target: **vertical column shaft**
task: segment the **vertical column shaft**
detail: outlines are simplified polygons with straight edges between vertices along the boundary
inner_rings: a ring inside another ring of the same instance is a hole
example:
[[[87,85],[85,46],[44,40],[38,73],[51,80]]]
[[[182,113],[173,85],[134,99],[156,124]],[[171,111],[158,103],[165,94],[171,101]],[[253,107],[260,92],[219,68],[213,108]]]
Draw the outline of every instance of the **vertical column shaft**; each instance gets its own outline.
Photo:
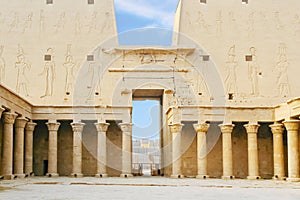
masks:
[[[285,121],[283,122],[287,130],[288,150],[288,176],[287,180],[293,182],[298,182],[300,181],[299,168],[299,135],[298,137],[299,125],[300,121],[298,120],[288,120],[290,121]]]
[[[203,123],[201,124],[194,124],[194,128],[197,133],[197,174],[196,178],[205,179],[209,177],[207,174],[207,160],[206,141],[206,135],[209,128],[209,124]]]
[[[172,173],[171,178],[182,178],[184,177],[182,174],[182,162],[181,155],[182,157],[181,144],[181,133],[183,125],[184,124],[171,124],[173,125],[169,125],[172,136]]]
[[[222,134],[222,145],[223,151],[222,149],[223,159],[223,172],[222,179],[232,179],[234,178],[233,173],[233,168],[232,149],[232,133],[234,126],[233,124],[222,124],[218,126],[220,127]]]
[[[258,124],[246,124],[248,125],[244,125],[244,126],[246,129],[248,137],[248,175],[247,179],[252,180],[260,179],[259,172],[258,153],[257,135],[259,126]]]
[[[84,123],[76,122],[71,124],[73,132],[73,160],[72,171],[71,176],[76,177],[83,177],[82,170],[82,134],[83,128],[85,124]]]
[[[23,178],[25,177],[24,170],[24,132],[25,126],[28,120],[26,118],[18,117],[15,121],[15,137],[14,156],[14,173],[15,177],[19,178]]]
[[[3,115],[4,119],[3,138],[3,142],[2,161],[2,174],[5,180],[6,179],[13,179],[13,125],[17,116],[17,114],[6,112],[4,112]]]
[[[283,142],[283,130],[284,132],[283,125],[281,124],[272,124],[274,125],[270,125],[271,130],[273,134],[273,151],[274,169],[274,174],[273,179],[275,179],[284,180],[285,178],[284,159]]]
[[[125,177],[125,178],[134,176],[132,174],[132,128],[133,124],[129,123],[120,123],[119,125],[122,131],[122,172],[121,177]]]
[[[60,123],[56,122],[49,122],[45,124],[48,126],[49,136],[48,142],[49,140],[48,153],[48,171],[47,176],[51,177],[55,177],[59,176],[57,169],[57,144],[58,134],[57,132],[60,125]]]
[[[97,137],[97,172],[95,176],[95,177],[100,178],[106,177],[108,176],[107,173],[106,165],[107,161],[106,140],[106,135],[107,131],[110,124],[109,123],[105,123],[101,122],[103,123],[95,123],[95,125],[97,129],[98,134]]]
[[[32,176],[33,174],[33,132],[36,125],[36,123],[31,122],[27,122],[26,126],[25,127],[25,174],[28,176]]]

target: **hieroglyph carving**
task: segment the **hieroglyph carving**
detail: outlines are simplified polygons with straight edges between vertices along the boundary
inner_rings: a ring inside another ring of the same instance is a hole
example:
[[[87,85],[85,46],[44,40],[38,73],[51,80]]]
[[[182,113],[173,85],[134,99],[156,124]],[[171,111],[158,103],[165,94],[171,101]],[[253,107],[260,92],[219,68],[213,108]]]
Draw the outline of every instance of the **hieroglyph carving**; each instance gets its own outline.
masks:
[[[44,10],[40,10],[40,14],[39,25],[39,33],[42,34],[44,32],[45,28],[45,19]]]
[[[232,93],[237,93],[236,75],[237,62],[235,59],[235,45],[234,45],[229,49],[228,54],[228,59],[226,63],[227,77],[226,75],[225,82],[228,95],[229,93],[234,94]]]
[[[47,96],[52,96],[53,92],[53,85],[55,77],[55,63],[53,59],[53,50],[52,48],[48,48],[46,54],[50,59],[45,60],[44,67],[42,73],[39,75],[44,75],[45,77],[45,90],[44,95],[43,95],[39,98],[49,97]]]
[[[13,15],[11,22],[9,23],[8,32],[11,32],[18,29],[19,23],[19,16],[17,12],[16,11]]]
[[[68,44],[67,47],[67,51],[65,57],[65,61],[63,65],[66,70],[66,79],[65,92],[68,96],[73,88],[74,75],[74,71],[76,67],[76,63],[73,62],[73,56],[71,54],[71,44]]]
[[[251,47],[249,50],[250,52],[251,60],[247,61],[248,63],[248,77],[251,82],[251,95],[255,96],[259,96],[259,89],[258,82],[258,78],[262,76],[261,70],[259,65],[257,61],[256,50],[256,48],[255,47]]]
[[[6,66],[5,61],[3,57],[4,46],[2,44],[0,47],[0,84],[2,84],[5,77],[5,68]]]
[[[26,76],[25,71],[30,69],[31,68],[31,64],[27,62],[26,61],[25,57],[24,52],[21,46],[19,45],[18,49],[17,60],[15,64],[15,68],[17,69],[17,75],[16,92],[19,93],[20,93],[22,88],[22,92],[27,96],[29,96],[27,86],[28,81]]]
[[[287,71],[289,63],[287,59],[286,52],[286,47],[283,43],[279,45],[279,60],[276,64],[277,82],[278,92],[281,97],[285,97],[289,96],[290,92],[288,77]]]
[[[26,30],[31,29],[32,25],[33,12],[30,12],[27,16],[27,17],[24,22],[23,27],[23,33],[27,32],[26,31]]]
[[[216,33],[217,37],[221,36],[222,28],[222,22],[223,24],[222,17],[222,12],[221,10],[217,13],[216,22]]]
[[[88,26],[87,24],[88,29],[88,33],[90,33],[94,31],[95,30],[97,30],[97,17],[98,13],[95,11],[91,14],[90,18]]]
[[[62,12],[59,16],[58,20],[56,24],[54,26],[55,31],[53,32],[57,33],[62,30],[64,29],[65,23],[65,14],[66,16],[65,12]]]

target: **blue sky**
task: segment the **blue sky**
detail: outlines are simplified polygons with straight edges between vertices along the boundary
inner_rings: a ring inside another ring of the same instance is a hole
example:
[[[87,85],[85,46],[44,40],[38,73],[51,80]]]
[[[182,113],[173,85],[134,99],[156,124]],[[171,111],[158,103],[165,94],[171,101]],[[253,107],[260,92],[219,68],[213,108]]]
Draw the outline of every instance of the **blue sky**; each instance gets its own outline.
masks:
[[[120,45],[152,45],[167,46],[171,44],[172,29],[173,29],[174,14],[179,0],[115,0],[115,9]],[[160,126],[160,107],[158,101],[133,101],[133,121],[134,125],[133,130],[133,138],[158,138]],[[144,28],[159,28],[151,31],[134,31],[134,30]]]
[[[174,14],[179,0],[115,0],[115,8],[117,25],[119,36],[119,41],[120,45],[145,45],[168,46],[171,44],[172,33],[174,18]],[[158,28],[150,31],[149,30],[145,31],[137,30],[135,29],[142,29],[145,28]]]

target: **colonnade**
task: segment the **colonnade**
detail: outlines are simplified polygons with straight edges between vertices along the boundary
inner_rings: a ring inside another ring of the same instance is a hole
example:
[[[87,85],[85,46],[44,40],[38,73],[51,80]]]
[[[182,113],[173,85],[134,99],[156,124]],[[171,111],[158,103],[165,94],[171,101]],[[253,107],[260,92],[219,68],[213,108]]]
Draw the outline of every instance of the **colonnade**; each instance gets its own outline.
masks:
[[[288,120],[281,123],[275,123],[270,126],[273,136],[274,175],[273,179],[293,181],[300,181],[299,154],[299,128],[300,120]],[[252,180],[256,180],[261,178],[259,174],[258,144],[257,139],[259,124],[246,124],[244,127],[247,133],[248,161],[248,174],[247,179]],[[234,128],[234,124],[221,124],[219,125],[222,135],[222,152],[223,168],[222,179],[234,179],[232,148],[232,132]],[[209,123],[200,123],[194,124],[194,128],[197,133],[197,174],[196,178],[204,179],[210,177],[207,173],[207,162],[206,141],[206,137],[209,127]],[[172,178],[180,178],[184,177],[182,173],[181,158],[182,153],[181,150],[181,133],[183,125],[178,123],[169,125],[172,136]],[[287,131],[287,135],[288,141],[287,145],[288,151],[288,178],[285,177],[284,160],[284,147],[283,140],[284,126]]]

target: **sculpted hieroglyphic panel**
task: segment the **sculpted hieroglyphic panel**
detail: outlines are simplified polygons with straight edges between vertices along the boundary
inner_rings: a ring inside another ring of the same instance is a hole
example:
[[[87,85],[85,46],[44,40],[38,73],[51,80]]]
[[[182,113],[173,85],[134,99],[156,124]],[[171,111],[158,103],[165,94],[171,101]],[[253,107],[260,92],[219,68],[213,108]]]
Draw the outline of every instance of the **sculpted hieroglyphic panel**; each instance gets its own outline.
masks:
[[[28,80],[26,76],[26,71],[30,70],[31,66],[31,64],[27,61],[26,60],[23,48],[19,45],[18,47],[17,60],[15,63],[15,68],[17,69],[17,73],[16,92],[19,93],[23,93],[27,96],[29,96],[27,86]]]
[[[68,44],[67,47],[67,51],[65,55],[65,61],[63,65],[66,70],[65,87],[65,94],[69,95],[71,92],[73,88],[74,74],[75,69],[76,67],[76,63],[73,62],[73,56],[71,54],[71,44]]]
[[[41,9],[40,11],[39,22],[39,34],[43,34],[45,30],[45,17],[44,10]]]
[[[222,28],[222,22],[223,24],[222,17],[222,12],[220,9],[217,14],[216,21],[216,36],[219,37],[221,36]]]
[[[228,54],[228,58],[226,62],[226,66],[227,74],[225,79],[225,83],[227,92],[227,94],[236,94],[237,92],[236,75],[236,69],[238,64],[236,60],[235,59],[235,45],[233,45],[233,46],[229,48]]]
[[[259,96],[260,92],[259,90],[258,79],[262,74],[260,67],[260,66],[257,61],[256,50],[256,48],[255,47],[251,47],[249,50],[251,58],[248,62],[248,77],[251,82],[251,95],[254,96]]]
[[[56,74],[55,71],[55,64],[53,54],[53,50],[52,48],[48,48],[45,57],[46,55],[47,59],[45,59],[42,73],[40,73],[40,76],[44,76],[45,78],[45,90],[44,94],[39,98],[43,98],[48,97],[53,95],[53,86]]]
[[[66,14],[65,12],[61,12],[56,23],[55,25],[54,23],[54,32],[57,33],[63,30],[65,26],[65,20]]]
[[[0,84],[2,84],[4,80],[5,76],[5,69],[6,65],[4,57],[3,58],[4,45],[0,45]]]
[[[32,25],[33,12],[30,12],[27,16],[24,21],[23,28],[23,33],[27,32],[26,31],[31,29]]]
[[[286,45],[283,43],[282,42],[279,46],[279,50],[278,61],[276,64],[277,83],[278,91],[279,96],[284,97],[288,97],[290,93],[290,88],[288,78],[288,73],[287,75],[289,63],[286,54]]]
[[[8,32],[12,32],[17,30],[19,26],[19,14],[18,12],[14,12],[14,13],[10,22],[9,23],[8,28]]]

